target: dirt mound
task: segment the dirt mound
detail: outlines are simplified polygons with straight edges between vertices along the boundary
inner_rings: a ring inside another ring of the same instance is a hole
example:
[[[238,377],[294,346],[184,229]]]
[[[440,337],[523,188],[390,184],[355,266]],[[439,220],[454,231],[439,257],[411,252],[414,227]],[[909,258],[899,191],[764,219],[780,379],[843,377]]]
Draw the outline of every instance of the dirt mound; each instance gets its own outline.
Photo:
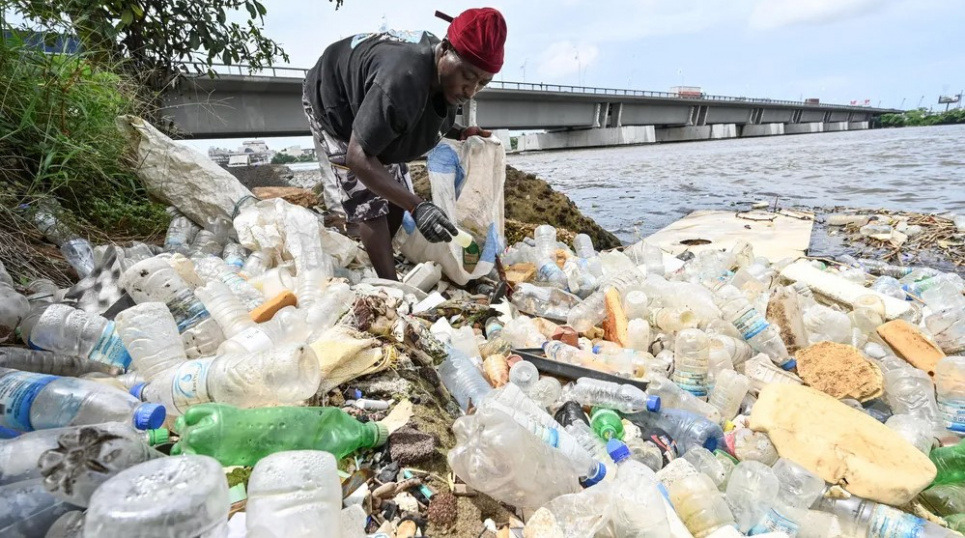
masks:
[[[222,167],[240,181],[244,186],[250,189],[257,187],[288,187],[293,176],[293,172],[284,165],[269,165],[233,167]]]
[[[621,243],[619,239],[580,212],[575,203],[563,194],[556,191],[545,181],[532,174],[528,174],[506,165],[505,202],[507,225],[507,241],[512,244],[533,231],[526,225],[550,224],[560,230],[560,238],[568,242],[578,233],[584,233],[590,236],[598,249],[606,249],[618,247]],[[410,171],[416,193],[425,198],[430,198],[430,187],[427,173],[424,164],[411,164]]]

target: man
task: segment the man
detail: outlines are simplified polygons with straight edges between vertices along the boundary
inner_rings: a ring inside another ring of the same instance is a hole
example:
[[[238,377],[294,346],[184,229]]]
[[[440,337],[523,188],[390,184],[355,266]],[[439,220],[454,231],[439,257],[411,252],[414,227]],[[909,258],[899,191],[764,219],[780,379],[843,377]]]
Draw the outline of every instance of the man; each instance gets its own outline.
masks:
[[[464,139],[473,135],[489,136],[490,132],[474,127],[464,128],[454,123],[458,105],[465,104],[490,81],[502,66],[506,27],[503,16],[493,8],[471,9],[452,19],[444,41],[427,32],[391,32],[357,35],[331,44],[305,78],[303,102],[316,145],[324,152],[338,183],[339,197],[349,223],[357,223],[361,240],[380,278],[397,280],[391,242],[401,223],[404,211],[411,213],[422,236],[432,242],[450,241],[457,231],[440,208],[414,194],[406,163],[425,154],[444,137]]]

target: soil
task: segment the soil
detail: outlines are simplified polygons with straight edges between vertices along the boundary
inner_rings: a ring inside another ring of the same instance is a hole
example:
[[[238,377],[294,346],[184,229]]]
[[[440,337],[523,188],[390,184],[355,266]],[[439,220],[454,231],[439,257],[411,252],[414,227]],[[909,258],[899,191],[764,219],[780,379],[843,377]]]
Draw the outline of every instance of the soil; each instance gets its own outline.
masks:
[[[532,236],[532,228],[542,224],[549,224],[557,228],[561,239],[569,243],[575,234],[584,233],[590,236],[597,249],[602,250],[615,248],[622,245],[621,241],[590,218],[582,214],[575,204],[565,195],[556,191],[545,181],[532,174],[528,174],[506,165],[505,199],[506,235],[508,244],[513,244],[526,236]],[[424,198],[431,197],[431,189],[424,164],[410,164],[410,172],[416,193]]]
[[[267,165],[254,166],[232,167],[223,166],[223,168],[240,181],[246,187],[250,189],[257,187],[285,187],[289,186],[294,175],[292,171],[285,165],[277,165],[265,164]]]

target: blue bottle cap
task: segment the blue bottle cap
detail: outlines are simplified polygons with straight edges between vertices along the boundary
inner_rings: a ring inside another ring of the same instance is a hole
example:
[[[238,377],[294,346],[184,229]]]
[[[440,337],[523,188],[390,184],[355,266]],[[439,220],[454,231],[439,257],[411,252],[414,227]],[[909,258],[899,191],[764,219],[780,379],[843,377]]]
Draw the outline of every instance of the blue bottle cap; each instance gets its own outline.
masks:
[[[795,359],[791,359],[782,365],[782,369],[786,371],[789,371],[795,368],[796,368],[797,363]]]
[[[156,429],[161,427],[166,416],[166,410],[163,405],[152,403],[143,403],[135,409],[133,417],[134,426],[139,430],[143,430]]]
[[[607,473],[604,465],[597,461],[597,467],[595,472],[592,476],[585,478],[581,481],[581,485],[585,488],[590,487],[602,481],[605,477]]]
[[[647,401],[647,410],[655,413],[661,411],[661,398],[658,396],[648,396]]]
[[[597,344],[592,347],[592,353],[596,354],[600,354],[601,348],[602,347],[598,344]]]
[[[143,389],[146,385],[145,381],[134,385],[129,391],[130,394],[142,401],[142,393]]]
[[[708,451],[713,452],[717,449],[719,443],[717,437],[710,437],[703,443],[703,447],[707,449]]]
[[[607,441],[606,447],[609,454],[616,464],[625,460],[631,456],[631,452],[628,446],[624,443],[616,439],[612,438]]]

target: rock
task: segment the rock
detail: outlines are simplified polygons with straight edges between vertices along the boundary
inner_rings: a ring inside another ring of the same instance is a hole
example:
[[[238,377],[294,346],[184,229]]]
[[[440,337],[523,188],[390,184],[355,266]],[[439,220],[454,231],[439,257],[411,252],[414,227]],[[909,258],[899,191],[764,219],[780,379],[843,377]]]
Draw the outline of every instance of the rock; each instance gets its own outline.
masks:
[[[389,435],[389,453],[392,460],[404,466],[424,461],[434,456],[436,447],[436,439],[431,435],[410,427],[404,427]]]
[[[554,332],[551,337],[552,340],[560,341],[570,346],[579,347],[579,335],[574,329],[568,326],[559,326]]]
[[[928,339],[914,326],[903,320],[894,320],[878,327],[877,332],[899,356],[914,366],[926,372],[933,377],[938,362],[945,357],[944,352]]]
[[[280,198],[292,204],[311,209],[319,204],[317,195],[310,190],[296,187],[256,187],[252,189],[252,193],[261,200]]]
[[[527,522],[523,532],[524,538],[565,538],[564,534],[557,523],[556,518],[550,511],[545,508],[539,508]]]
[[[458,515],[456,498],[452,493],[444,492],[433,496],[429,504],[427,515],[429,522],[443,528],[449,527],[455,523]]]
[[[906,504],[931,483],[937,472],[936,467],[925,455],[894,431],[863,412],[851,408],[828,395],[809,387],[771,383],[763,389],[750,417],[750,428],[767,433],[781,456],[797,463],[832,484],[840,484],[854,495],[895,506]]]
[[[797,352],[796,357],[798,374],[806,384],[837,399],[852,398],[863,402],[883,395],[883,376],[879,368],[868,360],[853,346],[826,341],[812,345]]]

